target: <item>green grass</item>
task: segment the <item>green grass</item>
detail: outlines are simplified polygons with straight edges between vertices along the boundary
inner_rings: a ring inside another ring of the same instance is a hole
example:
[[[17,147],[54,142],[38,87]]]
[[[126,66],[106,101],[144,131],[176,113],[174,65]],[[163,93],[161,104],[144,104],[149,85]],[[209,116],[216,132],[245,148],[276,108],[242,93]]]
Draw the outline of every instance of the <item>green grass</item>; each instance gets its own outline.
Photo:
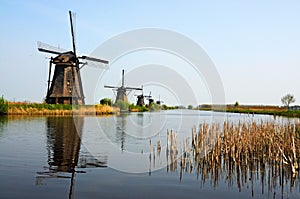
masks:
[[[48,110],[72,110],[72,105],[66,104],[48,104],[30,103],[11,103],[13,104],[9,104],[9,108],[14,108],[18,109],[22,108],[24,109],[33,108],[39,110],[47,109]]]
[[[136,112],[142,112],[149,111],[149,109],[148,108],[144,106],[140,106],[132,104],[129,106],[129,107],[131,111]]]
[[[214,111],[225,112],[239,113],[248,114],[257,114],[272,115],[276,116],[293,117],[300,117],[300,110],[266,110],[268,109],[262,110],[245,109],[241,109],[235,108],[237,109],[231,108],[233,109],[200,109],[202,110],[206,110],[206,111],[210,110]]]
[[[6,115],[8,112],[8,104],[7,100],[5,100],[3,96],[1,97],[0,98],[0,115]]]
[[[273,115],[277,116],[294,117],[300,117],[300,111],[298,110],[253,110],[249,109],[247,110],[233,109],[231,110],[226,110],[226,112],[241,113],[252,114],[256,114]]]
[[[152,111],[160,111],[162,109],[161,106],[155,103],[153,104],[151,104],[149,108],[151,112]]]

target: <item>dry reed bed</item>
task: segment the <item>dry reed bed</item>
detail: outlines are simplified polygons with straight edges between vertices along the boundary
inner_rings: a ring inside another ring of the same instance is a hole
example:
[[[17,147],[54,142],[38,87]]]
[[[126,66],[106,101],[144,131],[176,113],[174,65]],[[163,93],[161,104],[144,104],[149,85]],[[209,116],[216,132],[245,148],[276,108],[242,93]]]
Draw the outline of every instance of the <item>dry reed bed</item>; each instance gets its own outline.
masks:
[[[200,174],[203,184],[207,178],[211,178],[213,186],[217,185],[219,179],[223,176],[231,184],[236,183],[239,189],[249,181],[252,185],[252,195],[253,193],[253,179],[260,179],[262,182],[262,191],[263,193],[265,181],[267,181],[269,191],[276,187],[278,183],[283,187],[286,179],[291,179],[290,185],[293,186],[294,180],[297,175],[299,170],[300,150],[300,122],[282,124],[275,122],[253,122],[237,123],[237,124],[226,122],[223,125],[215,124],[210,125],[206,124],[201,124],[198,130],[192,129],[192,140],[186,139],[182,141],[178,146],[177,134],[172,131],[167,133],[167,159],[169,164],[166,170],[175,171],[180,164],[180,180],[182,177],[182,172],[191,172],[195,170],[199,178]]]
[[[104,105],[97,105],[93,106],[83,106],[78,108],[74,108],[70,110],[56,109],[52,110],[43,108],[42,109],[29,107],[26,108],[22,107],[10,107],[8,110],[8,115],[19,115],[40,116],[62,116],[83,115],[107,115],[116,113],[118,110],[110,106]]]

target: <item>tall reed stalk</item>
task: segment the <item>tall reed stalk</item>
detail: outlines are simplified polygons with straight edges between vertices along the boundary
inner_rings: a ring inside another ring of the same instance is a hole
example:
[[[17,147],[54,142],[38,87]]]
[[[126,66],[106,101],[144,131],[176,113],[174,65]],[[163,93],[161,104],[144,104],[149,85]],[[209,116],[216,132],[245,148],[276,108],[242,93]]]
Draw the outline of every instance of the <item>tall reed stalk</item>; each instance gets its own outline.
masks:
[[[285,184],[287,179],[290,179],[290,186],[292,187],[297,176],[299,177],[300,145],[300,122],[289,122],[283,123],[264,121],[259,122],[251,121],[253,122],[235,123],[226,122],[222,125],[218,124],[201,124],[198,129],[193,129],[191,142],[187,139],[183,140],[180,145],[173,141],[176,136],[175,132],[168,133],[167,156],[168,163],[171,171],[177,171],[177,159],[180,160],[180,180],[182,176],[182,172],[196,172],[198,177],[201,177],[203,184],[207,179],[211,179],[212,186],[217,186],[219,179],[225,176],[227,182],[231,185],[235,183],[240,191],[244,185],[251,184],[252,192],[254,195],[253,186],[255,179],[261,179],[262,189],[262,194],[264,191],[264,185],[267,183],[269,191],[276,188],[278,181],[281,188]],[[182,146],[179,150],[180,153],[174,157],[174,152],[178,151],[178,146]]]

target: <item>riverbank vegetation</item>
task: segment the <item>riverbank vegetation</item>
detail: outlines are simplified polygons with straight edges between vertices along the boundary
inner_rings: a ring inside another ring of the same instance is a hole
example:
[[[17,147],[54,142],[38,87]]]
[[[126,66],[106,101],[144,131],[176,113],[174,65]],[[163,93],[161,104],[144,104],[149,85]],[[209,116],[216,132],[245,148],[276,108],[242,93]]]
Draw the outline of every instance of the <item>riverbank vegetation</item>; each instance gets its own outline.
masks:
[[[2,95],[0,98],[0,115],[6,115],[8,112],[8,104],[7,99],[6,101]]]
[[[10,115],[63,115],[67,116],[76,114],[79,115],[107,115],[112,114],[118,111],[118,109],[107,105],[100,105],[102,104],[94,105],[80,105],[58,104],[53,104],[37,103],[15,102],[8,102],[8,112],[6,112]]]
[[[197,108],[199,110],[208,111],[227,112],[237,113],[254,114],[261,114],[277,116],[294,117],[300,117],[300,110],[291,110],[286,107],[270,106],[244,105],[240,105],[236,103],[237,104],[231,105],[207,105],[209,104],[202,105]]]
[[[152,106],[137,106],[131,103],[131,105],[120,100],[116,103],[112,105],[108,105],[106,100],[103,104],[91,105],[81,105],[59,104],[33,103],[27,102],[8,102],[3,99],[1,106],[3,113],[10,115],[44,115],[46,116],[51,115],[68,116],[76,114],[79,115],[109,115],[121,112],[122,111],[136,112],[155,111],[161,110],[165,107],[155,104],[150,105]]]
[[[118,100],[113,106],[119,107],[118,108],[122,111],[137,112],[154,111],[167,110],[176,109],[176,107],[170,107],[164,104],[162,105],[155,103],[147,104],[143,106],[136,105],[132,104],[134,103],[130,104],[127,102],[122,101],[124,100]]]

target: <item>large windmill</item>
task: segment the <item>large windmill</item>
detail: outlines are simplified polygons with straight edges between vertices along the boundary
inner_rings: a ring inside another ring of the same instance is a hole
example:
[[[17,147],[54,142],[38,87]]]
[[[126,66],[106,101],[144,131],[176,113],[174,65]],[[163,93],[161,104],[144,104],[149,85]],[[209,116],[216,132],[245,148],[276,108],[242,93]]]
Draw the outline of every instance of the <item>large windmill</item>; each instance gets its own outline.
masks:
[[[46,103],[51,104],[85,104],[84,96],[81,78],[80,73],[80,69],[85,65],[90,64],[98,66],[102,66],[100,63],[104,64],[108,64],[108,61],[92,57],[86,56],[77,56],[76,52],[76,48],[73,21],[74,15],[70,10],[69,13],[71,27],[72,43],[73,51],[68,51],[42,43],[43,42],[38,42],[38,51],[45,52],[58,55],[55,58],[50,57],[49,67],[48,84],[47,88]],[[50,81],[52,69],[52,64],[55,64],[54,75],[53,73],[52,81]]]
[[[116,90],[117,92],[117,94],[115,102],[117,102],[119,100],[123,100],[124,102],[128,102],[128,97],[127,99],[128,92],[132,91],[133,90],[142,90],[142,88],[126,87],[125,88],[124,81],[124,68],[122,71],[122,85],[120,87],[116,86],[103,86],[106,88],[111,88]]]

